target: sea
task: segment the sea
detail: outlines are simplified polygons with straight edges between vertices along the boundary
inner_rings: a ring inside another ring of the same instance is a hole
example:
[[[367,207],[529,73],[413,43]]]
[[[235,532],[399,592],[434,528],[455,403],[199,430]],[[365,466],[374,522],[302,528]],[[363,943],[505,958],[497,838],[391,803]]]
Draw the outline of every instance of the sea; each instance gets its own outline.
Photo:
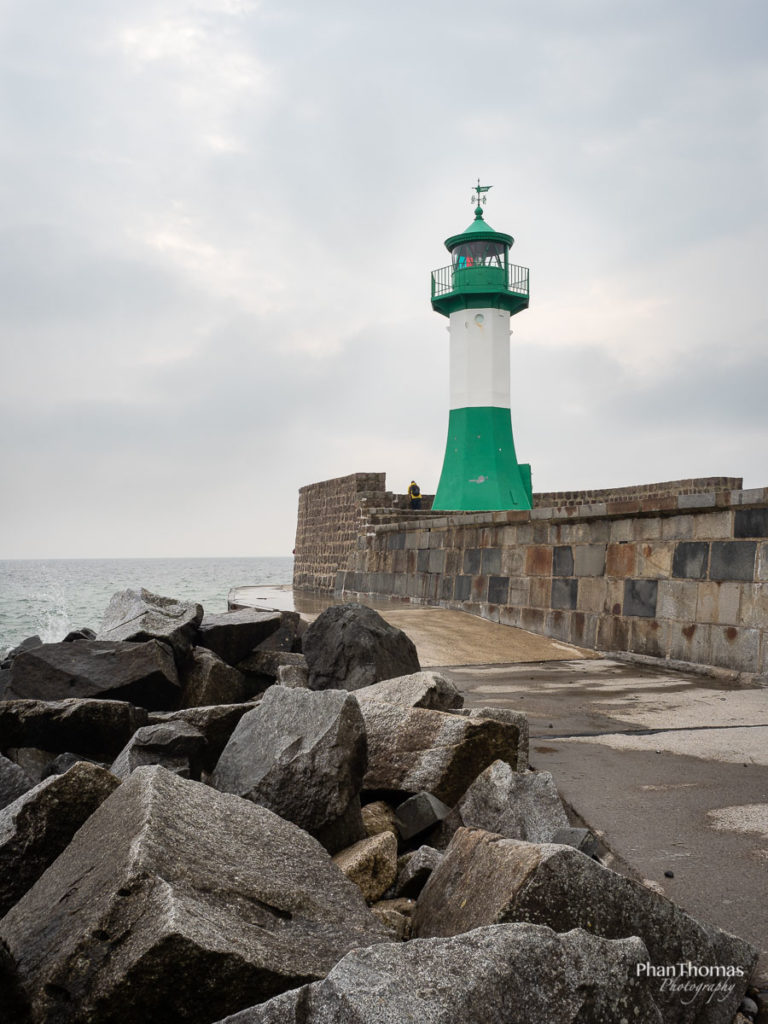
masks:
[[[45,642],[59,642],[73,629],[88,627],[98,631],[105,608],[114,593],[127,588],[148,590],[163,596],[199,602],[210,613],[226,612],[228,591],[235,586],[272,586],[292,583],[293,557],[282,557],[106,559],[0,560],[0,658],[27,637],[37,635]]]

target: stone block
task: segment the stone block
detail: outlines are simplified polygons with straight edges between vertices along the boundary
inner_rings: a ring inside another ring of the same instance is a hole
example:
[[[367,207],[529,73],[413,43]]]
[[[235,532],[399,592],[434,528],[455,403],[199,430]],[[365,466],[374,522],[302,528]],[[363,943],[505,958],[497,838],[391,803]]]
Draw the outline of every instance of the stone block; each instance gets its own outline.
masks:
[[[768,581],[768,543],[762,543],[759,545],[758,556],[758,565],[756,578],[760,581]]]
[[[532,608],[543,608],[547,609],[551,607],[551,599],[552,579],[548,577],[531,577],[529,585],[529,603]]]
[[[361,812],[364,830],[368,837],[387,832],[397,836],[396,814],[394,808],[384,801],[375,801],[362,807]]]
[[[410,942],[391,942],[374,953],[367,949],[352,952],[336,965],[324,980],[281,995],[227,1019],[227,1024],[403,1024],[408,1021],[435,1024],[612,1024],[661,1024],[662,1018],[654,1002],[649,981],[642,976],[648,953],[640,939],[603,940],[580,930],[561,936],[544,927],[511,924],[477,929],[468,934]],[[385,904],[407,901],[384,901],[371,908],[386,921],[402,916]]]
[[[472,591],[472,577],[469,575],[456,576],[455,583],[454,596],[455,600],[462,602],[470,600]]]
[[[514,606],[524,606],[529,603],[530,585],[530,580],[526,577],[515,577],[509,579],[508,604]]]
[[[472,578],[471,595],[470,600],[477,603],[483,603],[487,601],[488,585],[488,577],[483,575],[477,575]]]
[[[470,575],[474,575],[480,573],[481,569],[482,555],[481,549],[466,549],[464,553],[463,573]]]
[[[443,573],[445,562],[445,551],[439,548],[431,548],[428,553],[428,562],[427,571],[431,573]]]
[[[623,616],[632,616],[655,617],[657,613],[658,581],[643,579],[626,579],[624,585]]]
[[[603,615],[598,618],[597,637],[597,649],[601,651],[628,651],[630,647],[630,620],[616,615]]]
[[[643,618],[633,618],[630,627],[630,648],[632,652],[652,657],[662,658],[666,656],[667,630],[667,623],[661,622],[655,619]]]
[[[697,601],[699,584],[694,581],[680,580],[660,580],[658,586],[658,614],[661,619],[681,620],[686,622],[695,621],[697,617]]]
[[[569,577],[574,575],[574,562],[572,548],[569,546],[556,546],[553,550],[553,565],[552,574],[556,577]]]
[[[366,735],[361,707],[355,697],[341,689],[314,691],[301,688],[290,689],[277,685],[267,690],[260,704],[241,718],[223,751],[210,780],[212,786],[267,808],[312,834],[332,853],[360,838],[363,833],[359,797],[366,761]]]
[[[612,544],[617,544],[629,542],[633,539],[632,519],[618,519],[611,522],[610,535],[609,539]]]
[[[693,494],[682,494],[678,495],[678,508],[683,509],[714,507],[716,503],[715,492],[702,492]]]
[[[672,571],[673,578],[706,579],[709,560],[709,554],[710,544],[702,542],[694,542],[680,541],[675,547],[673,558]]]
[[[553,608],[560,609],[573,609],[577,607],[578,588],[579,582],[575,577],[570,579],[562,578],[554,578],[552,581],[551,594],[551,604]]]
[[[370,913],[358,888],[345,878],[319,844],[298,827],[266,809],[156,768],[139,768],[99,806],[52,865],[0,922],[1,934],[19,964],[23,982],[33,1001],[33,1020],[40,1022],[129,1021],[205,1024],[326,974],[350,949],[389,940],[387,932]]]
[[[596,636],[598,617],[597,613],[588,613],[581,611],[575,611],[569,616],[570,634],[568,638],[569,642],[583,647],[594,648],[596,644]]]
[[[442,854],[436,849],[431,846],[424,845],[414,852],[409,853],[398,859],[398,868],[397,877],[393,890],[396,897],[405,898],[417,898],[431,874],[439,864],[442,859]]]
[[[499,606],[499,623],[520,628],[522,620],[522,607],[518,605]]]
[[[363,701],[360,706],[366,725],[368,745],[368,765],[363,784],[365,790],[380,792],[418,793],[424,790],[449,805],[458,799],[477,775],[496,759],[515,764],[524,747],[527,752],[527,722],[516,723],[489,717],[495,710],[490,708],[486,716],[435,711],[422,708],[405,708],[397,705]]]
[[[197,645],[211,650],[226,662],[233,666],[244,659],[251,651],[280,627],[282,619],[280,612],[254,609],[244,609],[239,611],[204,615],[197,638]]]
[[[693,536],[694,540],[707,540],[723,538],[730,538],[733,534],[733,512],[729,510],[720,512],[703,514],[694,516],[694,525]]]
[[[672,622],[668,623],[668,652],[671,659],[698,664],[711,664],[711,627],[707,624],[692,622],[685,623]]]
[[[672,542],[660,542],[656,543],[638,543],[636,549],[637,554],[636,575],[644,577],[657,578],[669,577],[671,575],[673,558],[675,546]]]
[[[733,536],[738,538],[751,537],[768,537],[768,509],[735,509],[733,525]]]
[[[386,703],[394,703],[404,707],[418,707],[446,711],[457,709],[463,706],[464,700],[461,694],[451,682],[435,671],[421,671],[409,675],[386,680],[354,691],[358,702],[369,700]]]
[[[503,547],[501,550],[501,574],[512,576],[523,576],[525,569],[525,556],[526,548],[519,545],[512,547]]]
[[[738,671],[755,673],[759,671],[759,630],[729,626],[712,625],[711,630],[712,641],[711,650],[712,664]]]
[[[482,550],[481,565],[481,570],[483,574],[492,575],[501,575],[501,550],[497,547],[487,547]]]
[[[569,824],[552,775],[547,772],[517,772],[505,761],[495,761],[476,778],[458,802],[453,812],[446,816],[435,845],[445,848],[459,827],[477,827],[501,836],[533,842],[551,842],[555,833]]]
[[[661,538],[667,540],[687,540],[693,538],[693,516],[689,515],[676,514],[671,516],[661,518]]]
[[[17,764],[0,753],[0,811],[34,786],[34,780]]]
[[[0,918],[4,915],[31,887],[67,846],[76,832],[119,784],[114,776],[98,765],[82,761],[76,763],[65,773],[47,778],[0,811]]]
[[[609,610],[606,606],[606,600],[608,589],[608,581],[603,577],[586,577],[580,580],[578,592],[578,609],[588,612],[600,613]]]
[[[633,538],[638,541],[646,541],[650,540],[661,539],[662,529],[662,522],[661,517],[657,516],[642,518],[632,520]]]
[[[495,576],[490,576],[488,583],[488,600],[490,604],[506,605],[508,600],[509,586],[509,580],[507,577]]]
[[[734,583],[702,582],[697,584],[698,592],[697,608],[695,620],[705,623],[732,624],[739,625],[739,620],[741,589],[741,585]]]
[[[477,829],[459,829],[439,866],[433,873],[419,899],[413,921],[414,937],[450,936],[495,923],[515,921],[544,924],[563,934],[580,927],[607,939],[633,935],[645,942],[651,964],[666,966],[688,961],[709,965],[724,963],[741,966],[744,976],[736,981],[729,1005],[720,1004],[717,1015],[708,1018],[721,1024],[730,1022],[747,986],[757,955],[754,949],[733,939],[700,924],[666,898],[635,881],[607,869],[571,847],[525,843]],[[687,1002],[656,978],[653,993],[665,1020],[677,1024],[692,1024],[703,1015],[708,993],[695,991]]]
[[[333,861],[346,877],[357,885],[367,903],[378,901],[395,881],[397,873],[397,839],[389,830],[363,839],[334,855]]]
[[[755,577],[755,569],[757,545],[756,541],[723,541],[712,543],[709,578],[713,580],[735,580],[752,581]]]
[[[428,570],[430,551],[427,549],[420,549],[417,553],[417,572],[422,573],[427,572]]]
[[[548,612],[546,619],[546,631],[547,635],[555,639],[567,641],[570,635],[570,611],[558,609]]]
[[[580,577],[598,577],[604,575],[606,562],[606,545],[580,545],[573,548],[574,570],[574,575]]]
[[[636,556],[635,543],[612,543],[607,546],[606,557],[606,567],[605,572],[607,576],[623,578],[635,574]]]
[[[768,584],[762,583],[757,583],[750,586],[745,584],[741,586],[741,600],[738,621],[743,625],[749,627],[768,628]]]
[[[545,608],[533,607],[528,607],[521,610],[521,616],[520,627],[534,633],[545,634],[547,627],[547,611]]]
[[[542,576],[551,577],[552,573],[553,557],[553,549],[548,546],[538,544],[527,547],[525,561],[525,573],[530,576]]]
[[[429,792],[421,791],[408,798],[397,807],[396,814],[396,824],[400,837],[406,842],[432,829],[451,815],[451,808]]]

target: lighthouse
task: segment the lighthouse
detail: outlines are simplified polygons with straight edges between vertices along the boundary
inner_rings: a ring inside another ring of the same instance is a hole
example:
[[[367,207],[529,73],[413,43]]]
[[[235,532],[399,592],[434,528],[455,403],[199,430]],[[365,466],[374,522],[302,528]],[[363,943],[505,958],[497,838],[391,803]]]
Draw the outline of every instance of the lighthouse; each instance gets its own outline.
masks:
[[[449,319],[450,353],[450,414],[444,462],[433,508],[443,510],[484,510],[531,509],[532,499],[530,464],[519,464],[515,452],[510,411],[510,318],[529,304],[529,270],[509,263],[509,251],[515,240],[510,235],[493,230],[483,217],[483,209],[490,186],[481,186],[479,179],[472,198],[476,218],[463,233],[449,237],[444,243],[451,255],[451,264],[432,272],[431,294],[432,308]]]

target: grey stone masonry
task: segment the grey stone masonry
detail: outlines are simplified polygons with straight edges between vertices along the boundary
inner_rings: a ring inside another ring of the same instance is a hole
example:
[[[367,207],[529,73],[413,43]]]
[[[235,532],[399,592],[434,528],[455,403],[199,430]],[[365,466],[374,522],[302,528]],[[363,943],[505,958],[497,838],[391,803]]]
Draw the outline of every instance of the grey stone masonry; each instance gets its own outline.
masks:
[[[357,518],[357,533],[331,583],[338,597],[392,597],[407,603],[455,608],[581,646],[729,670],[746,680],[768,680],[768,487],[743,490],[738,478],[721,477],[652,484],[607,491],[590,491],[535,495],[533,511],[450,512],[375,510]],[[313,487],[338,487],[343,480]]]

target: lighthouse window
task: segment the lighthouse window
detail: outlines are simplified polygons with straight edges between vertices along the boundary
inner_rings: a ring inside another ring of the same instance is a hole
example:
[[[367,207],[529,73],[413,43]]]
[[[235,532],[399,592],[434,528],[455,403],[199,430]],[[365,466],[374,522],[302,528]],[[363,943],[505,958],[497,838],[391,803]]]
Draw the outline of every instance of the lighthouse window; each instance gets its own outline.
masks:
[[[457,246],[452,252],[454,264],[458,270],[477,266],[504,266],[504,259],[505,247],[503,243],[490,241],[475,241]]]

